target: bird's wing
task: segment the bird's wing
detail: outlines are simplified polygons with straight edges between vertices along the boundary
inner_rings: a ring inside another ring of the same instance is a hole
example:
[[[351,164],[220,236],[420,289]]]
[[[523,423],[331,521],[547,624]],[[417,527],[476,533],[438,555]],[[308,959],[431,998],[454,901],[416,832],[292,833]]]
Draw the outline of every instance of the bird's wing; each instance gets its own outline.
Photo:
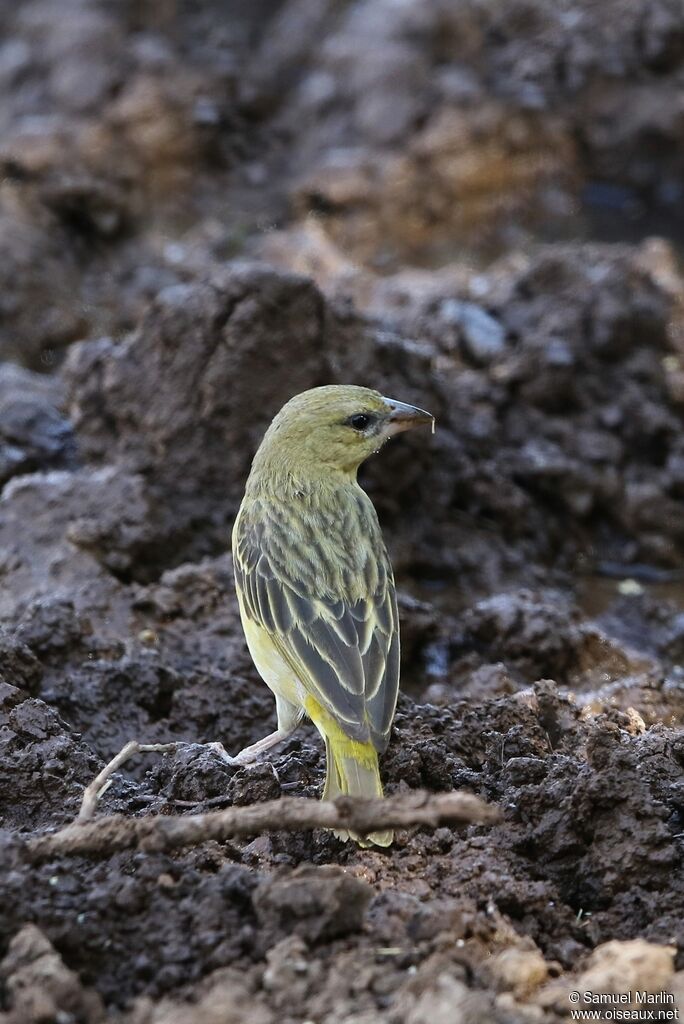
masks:
[[[381,753],[387,746],[397,698],[399,679],[399,629],[395,589],[391,566],[377,527],[376,544],[367,543],[366,560],[357,545],[353,552],[354,600],[347,596],[343,585],[333,595],[323,581],[330,578],[320,547],[296,545],[293,557],[290,533],[269,518],[260,521],[246,517],[236,523],[233,550],[236,584],[242,600],[243,613],[266,631],[305,689],[337,722],[346,734],[363,742],[370,739]],[[345,555],[351,555],[347,545]]]

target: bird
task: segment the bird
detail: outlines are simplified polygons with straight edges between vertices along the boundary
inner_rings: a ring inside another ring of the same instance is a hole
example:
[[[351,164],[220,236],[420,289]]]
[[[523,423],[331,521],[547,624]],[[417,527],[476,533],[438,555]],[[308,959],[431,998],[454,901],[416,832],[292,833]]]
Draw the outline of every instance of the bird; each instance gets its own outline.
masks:
[[[355,385],[330,385],[313,388],[291,398],[271,422],[254,457],[232,533],[234,572],[241,621],[249,651],[259,675],[276,697],[277,729],[228,760],[235,764],[248,764],[291,735],[306,716],[312,721],[326,745],[326,776],[322,799],[331,800],[341,794],[364,797],[383,797],[378,758],[387,749],[398,696],[400,665],[399,620],[393,571],[373,503],[357,481],[358,467],[396,433],[424,424],[434,425],[434,416],[420,408],[382,396],[378,391]],[[336,836],[366,846],[388,847],[394,838],[391,830],[375,831],[366,836],[337,829]]]

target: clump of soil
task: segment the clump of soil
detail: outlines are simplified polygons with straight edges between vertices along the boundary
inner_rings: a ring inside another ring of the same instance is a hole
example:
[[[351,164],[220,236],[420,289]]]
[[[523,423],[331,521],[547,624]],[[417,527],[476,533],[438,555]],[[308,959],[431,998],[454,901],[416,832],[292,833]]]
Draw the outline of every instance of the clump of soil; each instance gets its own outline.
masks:
[[[544,1024],[568,1018],[570,991],[684,990],[682,575],[684,571],[684,287],[676,252],[665,240],[624,237],[609,245],[597,224],[611,203],[635,224],[666,211],[669,237],[677,239],[684,22],[677,3],[576,0],[506,4],[281,2],[144,5],[37,1],[0,13],[1,156],[0,441],[0,1024],[101,1024],[319,1024]],[[274,705],[245,651],[234,591],[228,537],[252,456],[267,422],[292,393],[327,382],[359,382],[433,411],[439,430],[395,441],[361,473],[382,520],[400,591],[403,692],[382,770],[387,791],[466,789],[499,806],[496,826],[400,830],[390,850],[362,850],[327,833],[268,834],[167,853],[148,850],[31,863],[25,840],[73,820],[86,784],[128,739],[181,743],[175,755],[137,757],[106,790],[99,813],[175,815],[322,791],[325,758],[315,731],[305,725],[266,762],[236,770],[206,746],[217,739],[234,752],[274,728]]]

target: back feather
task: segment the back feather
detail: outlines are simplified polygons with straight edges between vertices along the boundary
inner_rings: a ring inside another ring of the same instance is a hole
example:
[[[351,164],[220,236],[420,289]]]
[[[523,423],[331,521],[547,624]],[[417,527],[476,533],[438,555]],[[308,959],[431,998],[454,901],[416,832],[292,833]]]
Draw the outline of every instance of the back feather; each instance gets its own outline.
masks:
[[[234,528],[233,545],[236,584],[241,595],[244,614],[268,632],[278,650],[311,697],[330,715],[348,738],[371,744],[379,752],[386,750],[396,704],[399,679],[399,624],[393,575],[373,505],[356,483],[349,488],[290,499],[261,495],[243,503]]]

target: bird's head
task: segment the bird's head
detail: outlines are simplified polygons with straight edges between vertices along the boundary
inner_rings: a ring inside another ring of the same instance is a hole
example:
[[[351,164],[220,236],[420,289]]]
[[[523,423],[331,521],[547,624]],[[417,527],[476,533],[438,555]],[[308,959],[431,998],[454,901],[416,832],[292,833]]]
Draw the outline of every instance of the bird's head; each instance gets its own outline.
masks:
[[[354,385],[330,385],[309,390],[295,396],[284,406],[271,423],[255,458],[255,469],[259,463],[291,470],[295,467],[314,471],[319,468],[354,474],[362,462],[379,449],[393,435],[416,426],[431,424],[434,431],[434,417],[424,410],[383,396],[377,391]]]

